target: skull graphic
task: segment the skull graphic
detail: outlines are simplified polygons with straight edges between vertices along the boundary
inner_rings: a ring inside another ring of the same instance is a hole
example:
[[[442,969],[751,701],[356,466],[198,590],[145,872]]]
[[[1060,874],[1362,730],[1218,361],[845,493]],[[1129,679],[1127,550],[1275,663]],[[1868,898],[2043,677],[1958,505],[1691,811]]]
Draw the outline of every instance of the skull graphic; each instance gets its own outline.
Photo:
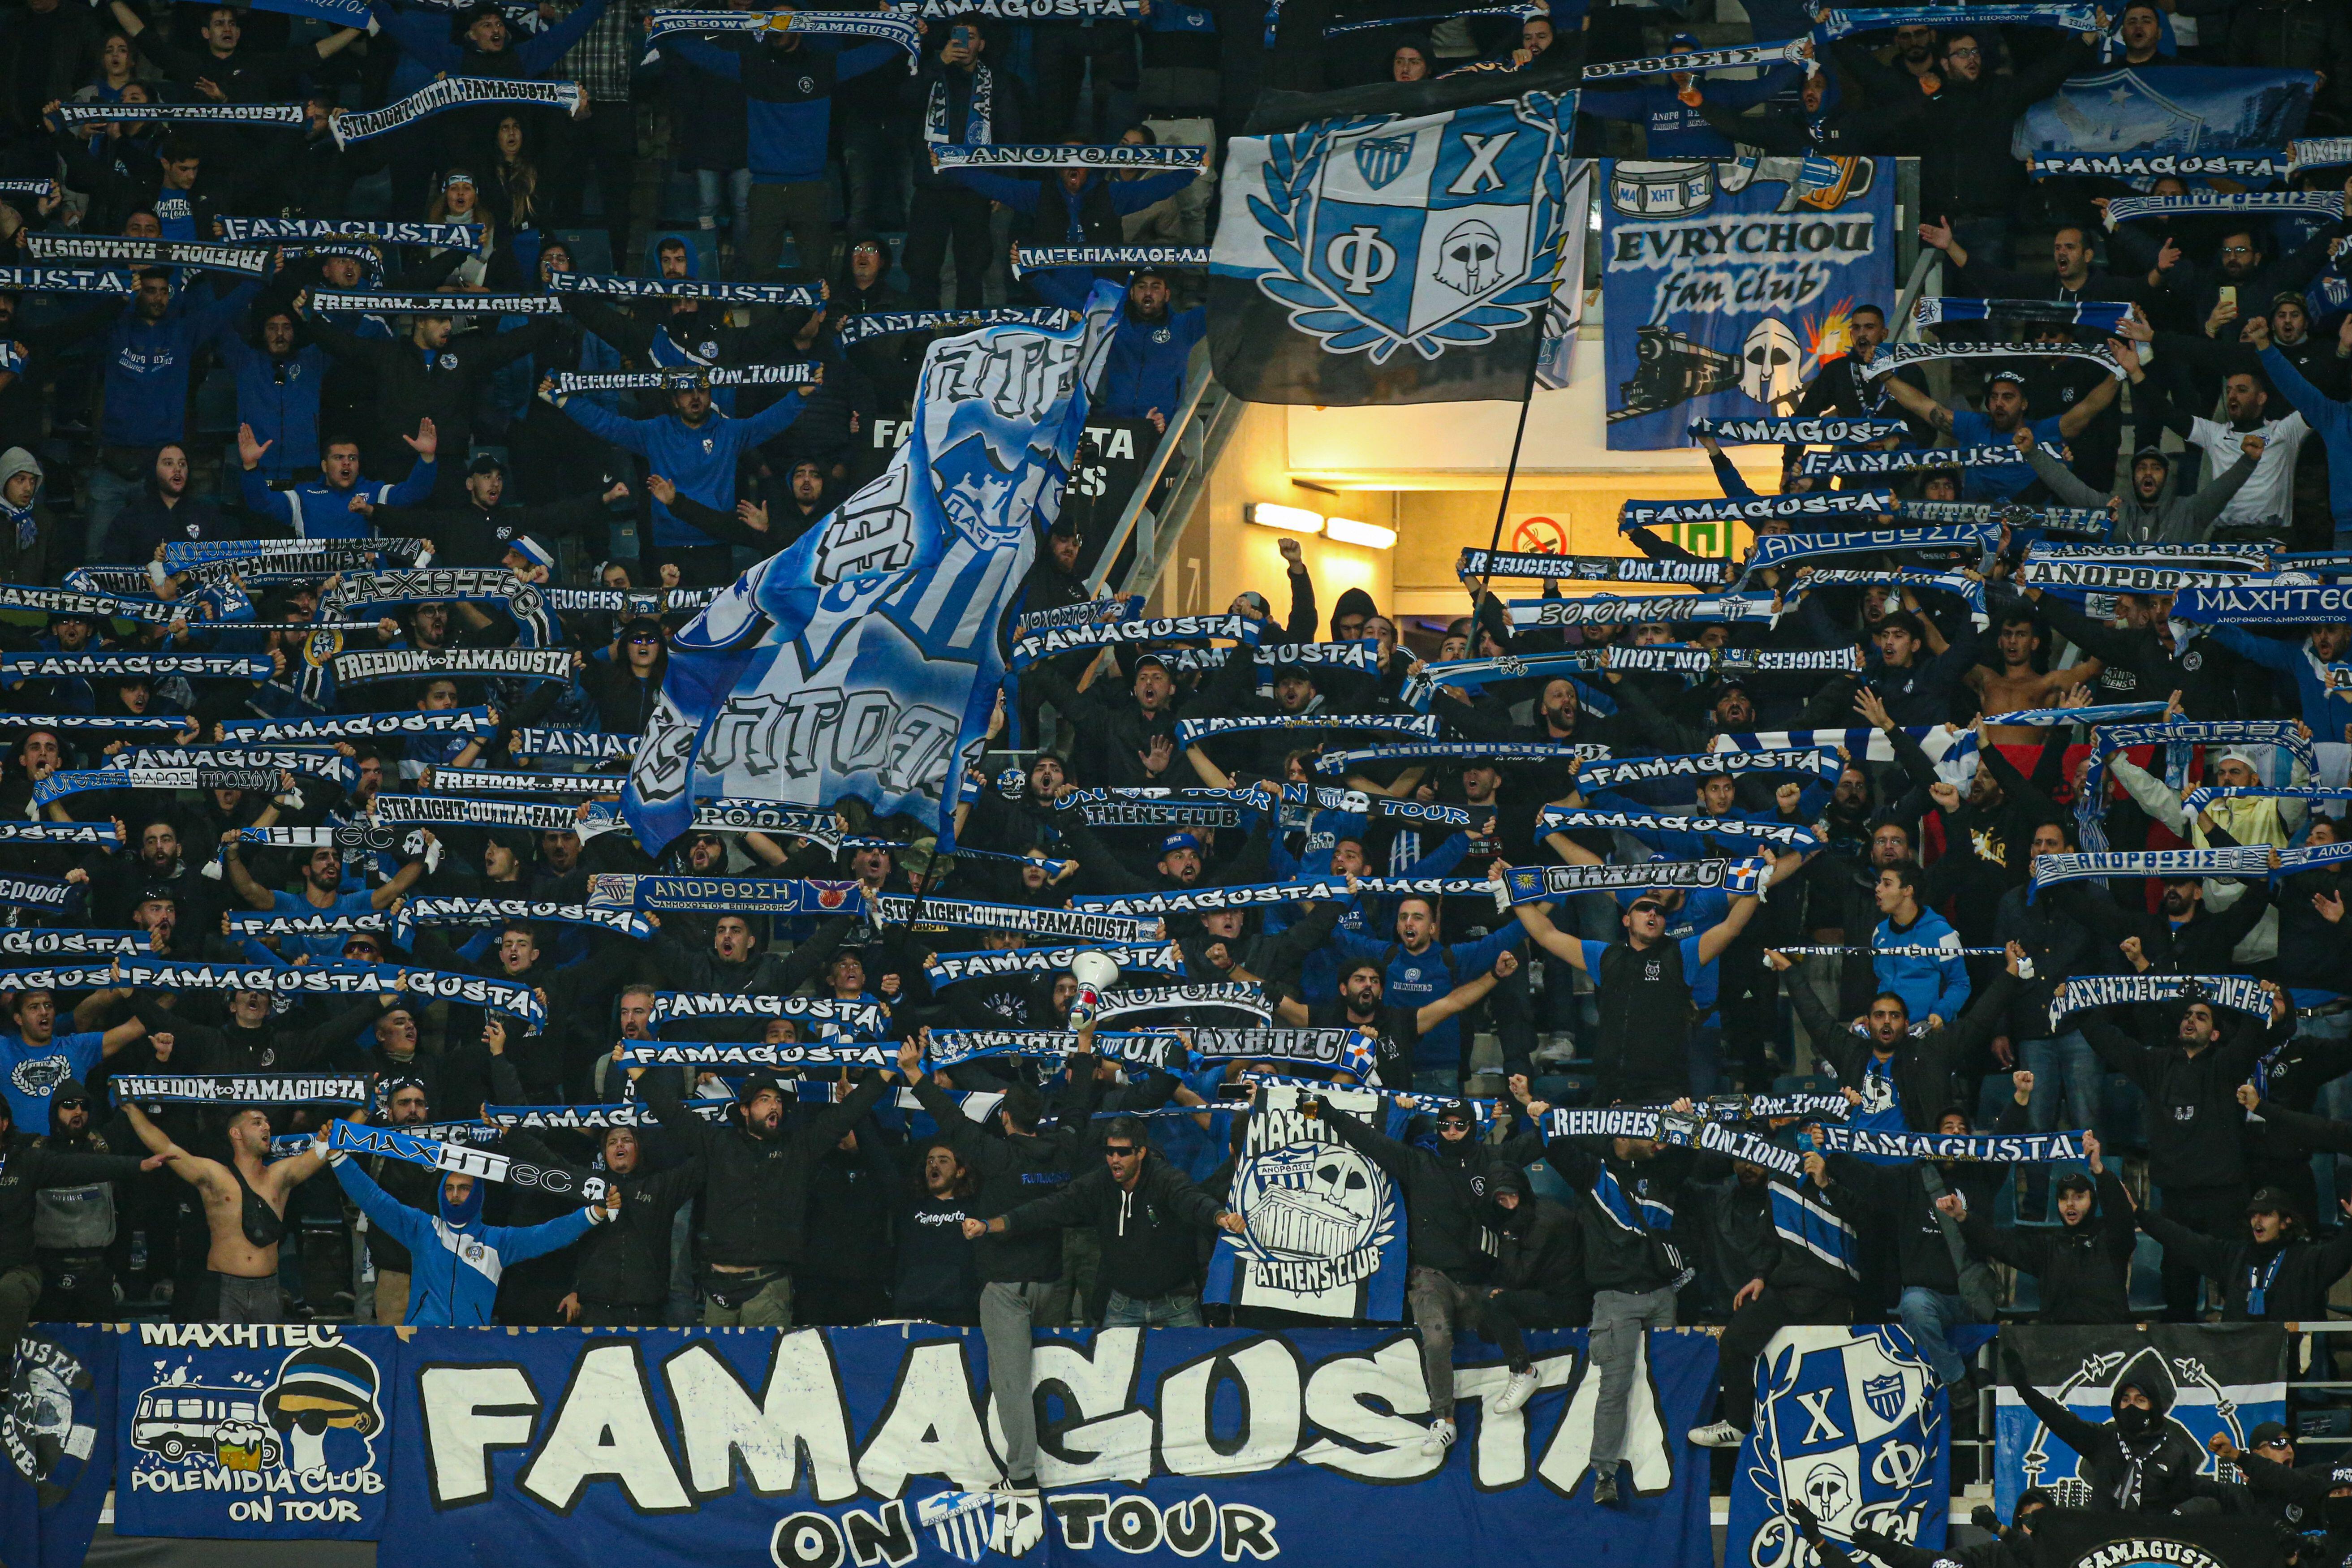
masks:
[[[1832,1524],[1843,1515],[1853,1500],[1846,1476],[1838,1465],[1833,1462],[1818,1465],[1809,1472],[1801,1489],[1808,1506],[1825,1523]]]
[[[1440,247],[1439,259],[1433,274],[1436,280],[1465,297],[1475,297],[1496,286],[1504,278],[1500,239],[1496,230],[1484,220],[1471,219],[1458,224],[1446,235]]]
[[[1769,318],[1758,322],[1748,332],[1743,347],[1740,388],[1748,396],[1780,412],[1791,411],[1801,392],[1801,351],[1793,331],[1778,318]]]

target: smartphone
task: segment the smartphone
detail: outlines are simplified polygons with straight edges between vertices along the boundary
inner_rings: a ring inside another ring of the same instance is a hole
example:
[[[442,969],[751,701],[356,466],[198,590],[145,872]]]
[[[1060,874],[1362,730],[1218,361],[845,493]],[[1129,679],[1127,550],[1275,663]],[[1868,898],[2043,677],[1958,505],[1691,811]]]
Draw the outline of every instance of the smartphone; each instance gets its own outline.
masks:
[[[972,30],[969,25],[958,25],[950,30],[950,40],[959,47],[969,48],[972,40]]]
[[[2235,308],[2237,302],[2237,290],[2234,285],[2223,285],[2219,288],[2218,294],[2220,302]]]

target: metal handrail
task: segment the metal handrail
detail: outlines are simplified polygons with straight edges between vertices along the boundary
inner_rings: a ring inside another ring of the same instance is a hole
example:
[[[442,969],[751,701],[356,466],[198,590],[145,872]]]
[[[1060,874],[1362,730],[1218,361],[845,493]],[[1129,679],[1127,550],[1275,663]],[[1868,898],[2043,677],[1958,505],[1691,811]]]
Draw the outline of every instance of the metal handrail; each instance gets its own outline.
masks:
[[[1181,402],[1169,419],[1161,438],[1139,474],[1137,481],[1108,538],[1105,541],[1087,584],[1090,596],[1100,597],[1105,594],[1110,574],[1133,534],[1154,490],[1180,449],[1192,420],[1213,383],[1206,345],[1195,345]]]

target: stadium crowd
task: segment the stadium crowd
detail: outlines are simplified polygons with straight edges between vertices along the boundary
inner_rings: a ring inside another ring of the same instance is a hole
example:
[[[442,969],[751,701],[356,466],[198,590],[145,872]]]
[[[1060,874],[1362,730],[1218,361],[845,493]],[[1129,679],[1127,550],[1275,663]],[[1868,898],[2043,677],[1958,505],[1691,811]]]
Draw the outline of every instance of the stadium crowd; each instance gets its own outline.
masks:
[[[1160,0],[1133,20],[932,19],[911,77],[887,45],[726,34],[645,44],[632,6],[373,5],[363,31],[269,12],[34,0],[5,14],[0,242],[28,262],[49,232],[205,241],[223,217],[475,222],[476,249],[339,240],[282,247],[265,279],[142,268],[125,300],[0,293],[0,582],[56,589],[84,565],[145,616],[17,602],[0,626],[9,657],[247,656],[253,676],[9,674],[0,824],[94,831],[0,839],[0,874],[71,893],[8,909],[11,966],[136,959],[471,975],[532,993],[543,1022],[465,994],[17,985],[0,1037],[0,1342],[34,1319],[761,1324],[975,1323],[1017,1364],[1033,1327],[1199,1323],[1202,1288],[1261,1076],[1278,1079],[1401,1192],[1413,1320],[1440,1389],[1457,1331],[1496,1340],[1532,1391],[1524,1330],[1591,1324],[1603,1381],[1592,1452],[1608,1499],[1643,1328],[1724,1324],[1721,1447],[1750,1423],[1752,1352],[1784,1323],[1901,1321],[1966,1411],[1983,1381],[1950,1342],[2030,1279],[2043,1322],[2129,1321],[2137,1234],[2161,1246],[2160,1310],[2173,1321],[2317,1318],[2352,1260],[2332,1155],[2351,1151],[2352,973],[2340,869],[2075,880],[2028,892],[2033,858],[2092,847],[2286,850],[2338,841],[2330,803],[2187,792],[2347,781],[2346,625],[2186,627],[2163,592],[2072,597],[2016,581],[2022,537],[1937,586],[1767,583],[1787,606],[1769,625],[1524,627],[1483,581],[1455,622],[1408,619],[1353,590],[1324,607],[1295,544],[1286,582],[1236,597],[1268,647],[1373,643],[1364,663],[1133,646],[1030,664],[1007,699],[1047,736],[966,782],[957,858],[927,824],[845,807],[834,835],[698,826],[652,857],[618,826],[377,828],[377,795],[461,794],[472,768],[575,772],[572,801],[613,795],[692,605],[652,591],[712,585],[800,537],[888,457],[871,431],[907,416],[925,333],[838,334],[862,313],[1069,300],[1083,275],[1004,275],[1004,243],[1201,242],[1209,180],[1071,171],[1037,181],[931,168],[936,145],[1229,135],[1260,92],[1654,51],[1662,12],[1447,19],[1428,34],[1322,44],[1330,5],[1198,7]],[[1797,410],[1907,420],[1916,438],[2015,445],[2015,461],[1907,479],[1927,498],[2114,508],[2117,540],[2324,545],[2352,526],[2351,314],[2312,303],[2344,224],[2098,226],[2116,182],[2028,182],[2008,149],[2015,117],[2093,55],[2035,33],[1906,26],[1746,83],[1659,79],[1586,100],[1589,150],[1706,158],[1745,144],[1921,158],[1924,243],[1956,295],[2135,306],[2109,342],[2124,381],[2021,352],[1963,398],[1913,371],[1868,379],[1891,302],[1863,303]],[[1150,1025],[1353,1031],[1349,1062],[1129,1058],[1096,1037],[1093,994],[1062,964],[943,975],[937,957],[1047,943],[913,918],[668,910],[643,934],[582,918],[598,875],[656,871],[1025,907],[1322,879],[1321,896],[1167,913],[1174,952],[1131,984],[1256,983],[1265,1011],[1213,999]],[[544,644],[476,597],[334,622],[338,577],[247,578],[169,549],[256,540],[424,542],[434,563],[620,593],[551,616]],[[514,1159],[610,1183],[597,1204],[309,1142],[332,1109],[138,1103],[109,1087],[119,1076],[369,1074],[371,1122],[479,1135]],[[2352,31],[2332,9],[2238,0],[2112,17],[2133,63],[2326,64],[2313,128],[2343,122]],[[512,294],[563,270],[829,285],[819,307],[563,296],[562,314],[391,316],[313,308],[312,294],[372,288]],[[1203,325],[1192,279],[1147,269],[1130,282],[1103,409],[1165,426]],[[1704,1110],[1774,1093],[1833,1103],[1759,1121],[1795,1173],[1644,1136],[1558,1131],[1557,1108]],[[1538,898],[1359,891],[1357,880],[1643,863],[1738,860],[1744,883]],[[461,110],[342,148],[330,114],[383,105],[440,73],[581,82],[579,112]],[[1853,654],[1856,669],[1510,677],[1508,659],[1654,646]],[[2091,701],[2158,701],[2190,721],[2286,720],[2302,742],[2100,752],[2061,713]],[[2090,1129],[2082,1163],[1888,1158],[1821,1148],[1822,1124],[1923,1134]],[[1835,731],[1836,769],[1586,784],[1594,762],[1741,752],[1780,730]],[[872,1068],[731,1071],[625,1060],[659,1039],[806,1044],[824,1035],[885,1044]],[[1433,666],[1505,659],[1502,678],[1426,700],[1455,756],[1317,771],[1318,753],[1377,743]],[[565,669],[344,683],[321,678],[339,651],[482,654],[560,647]],[[300,100],[306,127],[64,121],[59,106]],[[480,731],[241,744],[240,722],[479,710]],[[1024,611],[1083,605],[1101,530],[1073,515],[1042,541]],[[2068,980],[2146,975],[2252,976],[2260,991],[2053,1011]],[[872,1028],[795,1018],[656,1017],[663,992],[824,999]],[[43,790],[158,748],[259,780]],[[1224,790],[1174,830],[1076,791]],[[1058,1032],[1052,1054],[939,1057],[944,1030]],[[708,371],[815,360],[814,385],[714,387]],[[557,394],[559,374],[677,371],[654,391]],[[520,914],[408,922],[420,899],[517,900]],[[1547,826],[1549,807],[1676,816],[1679,826]],[[485,1127],[485,1107],[600,1108],[567,1125]],[[1010,1478],[1033,1482],[1035,1435],[1007,1407]],[[675,176],[699,208],[682,232],[656,223]],[[1759,39],[1798,30],[1794,6],[1750,5]],[[1280,717],[1286,727],[1184,733],[1180,722]],[[1460,808],[1464,824],[1386,812],[1386,801]]]

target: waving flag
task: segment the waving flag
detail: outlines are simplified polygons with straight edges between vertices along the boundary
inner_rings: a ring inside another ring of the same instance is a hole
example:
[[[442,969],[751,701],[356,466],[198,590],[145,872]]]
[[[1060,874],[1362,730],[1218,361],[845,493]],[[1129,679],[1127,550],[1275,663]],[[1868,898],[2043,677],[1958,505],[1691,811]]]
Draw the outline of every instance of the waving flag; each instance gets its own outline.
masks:
[[[2126,153],[2210,153],[2237,149],[2272,149],[2286,145],[2300,131],[2310,108],[2317,79],[2311,71],[2171,67],[2147,76],[2128,68],[2067,79],[2053,95],[2031,107],[2020,117],[2012,132],[2012,153],[2021,159]]]
[[[943,849],[952,837],[945,785],[961,762],[975,762],[1004,667],[1005,616],[1034,555],[1037,534],[1057,517],[1119,289],[1099,284],[1083,321],[1065,326],[1005,325],[933,343],[925,358],[909,437],[885,471],[792,547],[747,572],[677,636],[656,711],[637,751],[622,808],[643,844],[656,849],[688,828],[700,797],[825,807],[855,795],[881,814],[927,811],[937,817]]]

